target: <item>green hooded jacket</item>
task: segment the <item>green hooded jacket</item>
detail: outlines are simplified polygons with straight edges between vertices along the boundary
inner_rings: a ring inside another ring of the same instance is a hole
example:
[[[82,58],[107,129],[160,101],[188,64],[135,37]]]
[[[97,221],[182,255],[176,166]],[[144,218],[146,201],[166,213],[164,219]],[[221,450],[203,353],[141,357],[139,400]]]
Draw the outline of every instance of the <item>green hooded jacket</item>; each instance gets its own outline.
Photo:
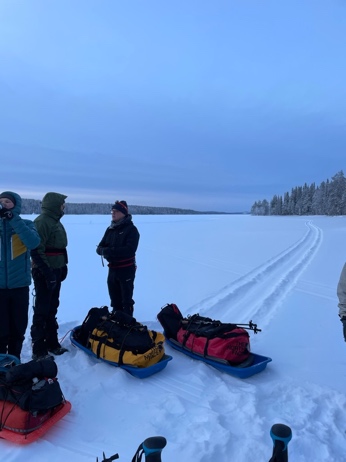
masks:
[[[63,268],[67,263],[67,255],[66,248],[68,243],[67,239],[67,235],[64,227],[60,221],[64,213],[60,207],[65,203],[66,196],[60,193],[48,192],[44,197],[41,204],[41,213],[34,221],[37,230],[41,239],[41,243],[37,248],[34,253],[32,251],[32,267],[42,267],[42,264],[49,268]]]

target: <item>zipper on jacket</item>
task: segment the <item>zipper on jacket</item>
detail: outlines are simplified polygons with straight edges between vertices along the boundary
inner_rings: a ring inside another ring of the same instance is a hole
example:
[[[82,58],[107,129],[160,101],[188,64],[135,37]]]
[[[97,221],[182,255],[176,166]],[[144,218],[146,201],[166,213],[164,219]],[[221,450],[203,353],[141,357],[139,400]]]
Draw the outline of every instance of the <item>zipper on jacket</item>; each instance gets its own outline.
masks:
[[[6,228],[6,224],[4,221],[4,219],[2,219],[3,221],[2,226],[3,224],[3,251],[4,255],[2,255],[3,261],[4,261],[5,275],[5,286],[7,289],[8,285],[8,271],[7,252],[7,235],[8,231]],[[11,243],[10,241],[10,245],[11,247]]]

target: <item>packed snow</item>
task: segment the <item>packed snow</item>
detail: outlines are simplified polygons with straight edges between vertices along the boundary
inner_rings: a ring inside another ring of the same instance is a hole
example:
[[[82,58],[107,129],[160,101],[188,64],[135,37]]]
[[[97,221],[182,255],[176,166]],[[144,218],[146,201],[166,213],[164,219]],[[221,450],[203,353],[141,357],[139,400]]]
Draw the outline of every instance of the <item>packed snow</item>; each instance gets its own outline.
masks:
[[[152,329],[162,331],[156,316],[165,303],[176,303],[184,315],[197,313],[227,322],[240,323],[255,322],[262,331],[251,335],[252,352],[273,358],[263,371],[246,379],[232,377],[166,346],[166,353],[173,357],[165,369],[145,379],[135,378],[123,370],[101,363],[70,344],[69,331],[83,321],[90,307],[110,306],[106,282],[107,270],[94,250],[110,221],[110,216],[65,216],[62,220],[68,233],[69,274],[62,287],[58,317],[60,339],[69,352],[56,358],[59,382],[66,398],[72,403],[72,410],[39,440],[29,445],[18,446],[0,439],[1,461],[93,462],[105,452],[107,457],[119,452],[120,461],[130,462],[140,442],[151,436],[162,435],[168,440],[162,454],[162,462],[231,462],[268,461],[272,453],[272,443],[269,433],[272,424],[282,423],[291,427],[293,436],[288,448],[289,460],[295,462],[346,462],[346,348],[338,315],[336,287],[345,258],[346,217],[254,217],[247,215],[133,216],[141,235],[137,258],[138,269],[135,284],[135,318]],[[22,354],[23,363],[31,359],[30,334],[28,330]]]

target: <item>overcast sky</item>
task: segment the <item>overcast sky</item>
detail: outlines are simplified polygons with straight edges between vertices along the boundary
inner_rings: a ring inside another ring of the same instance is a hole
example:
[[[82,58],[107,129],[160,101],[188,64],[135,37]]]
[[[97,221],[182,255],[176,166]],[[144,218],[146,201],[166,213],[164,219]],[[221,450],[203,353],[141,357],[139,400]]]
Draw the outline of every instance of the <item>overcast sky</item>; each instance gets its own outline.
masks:
[[[12,189],[27,198],[41,198],[47,190],[67,194],[70,202],[111,202],[123,198],[133,205],[171,206],[198,210],[247,211],[255,201],[290,191],[292,187],[314,182],[319,184],[344,168],[346,153],[346,2],[339,0],[20,0],[0,0],[0,114],[1,190]]]

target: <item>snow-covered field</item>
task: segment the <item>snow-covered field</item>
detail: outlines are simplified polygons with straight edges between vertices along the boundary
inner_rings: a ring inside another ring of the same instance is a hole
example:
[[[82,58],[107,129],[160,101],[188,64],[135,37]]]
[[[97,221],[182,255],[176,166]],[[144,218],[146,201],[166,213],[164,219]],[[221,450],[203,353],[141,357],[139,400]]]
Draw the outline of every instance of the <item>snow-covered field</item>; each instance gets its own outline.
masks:
[[[346,217],[267,217],[202,215],[198,216],[133,216],[141,236],[137,257],[138,269],[135,284],[135,317],[153,329],[163,330],[155,317],[162,306],[170,301],[176,303],[184,315],[198,313],[227,322],[246,323],[251,319],[263,330],[256,335],[251,334],[252,351],[273,358],[263,372],[243,380],[219,372],[199,361],[195,361],[166,346],[166,352],[174,357],[163,371],[143,380],[137,379],[120,369],[99,363],[70,345],[68,333],[71,328],[81,323],[91,307],[109,304],[106,282],[107,266],[103,267],[95,249],[111,218],[107,216],[65,216],[63,220],[69,239],[69,275],[62,288],[59,312],[60,335],[70,352],[57,359],[60,384],[66,397],[72,404],[72,411],[40,440],[27,446],[16,446],[0,439],[1,461],[93,462],[105,452],[108,457],[118,451],[121,461],[129,462],[141,441],[150,436],[161,435],[166,437],[167,445],[162,454],[164,462],[262,462],[269,460],[273,448],[268,431],[274,423],[283,423],[292,427],[293,437],[289,445],[289,460],[295,462],[346,462],[346,348],[338,315],[336,288],[340,272],[346,258]],[[27,334],[22,358],[24,362],[31,359],[30,338]]]

